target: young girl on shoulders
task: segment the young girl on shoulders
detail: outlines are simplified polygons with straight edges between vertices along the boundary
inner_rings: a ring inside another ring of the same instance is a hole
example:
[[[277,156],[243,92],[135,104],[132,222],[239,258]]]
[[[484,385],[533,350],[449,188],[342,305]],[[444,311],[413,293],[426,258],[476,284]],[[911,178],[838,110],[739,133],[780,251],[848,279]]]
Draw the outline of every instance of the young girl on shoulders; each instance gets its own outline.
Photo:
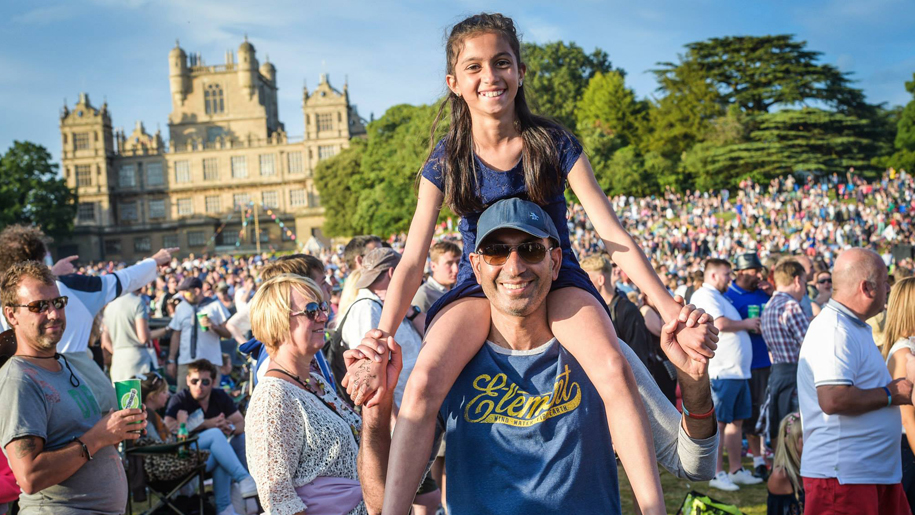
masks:
[[[654,302],[665,321],[679,317],[678,344],[665,351],[704,363],[712,354],[718,337],[707,315],[680,305],[670,295],[631,236],[622,227],[606,195],[601,190],[580,144],[564,127],[531,113],[524,95],[524,64],[513,20],[498,14],[479,14],[454,25],[446,46],[448,97],[443,101],[432,135],[446,107],[450,108],[451,124],[447,135],[433,148],[418,178],[418,202],[402,259],[391,280],[378,329],[366,336],[380,341],[393,332],[406,313],[422,279],[422,274],[440,209],[445,202],[461,217],[459,225],[464,247],[457,284],[428,311],[424,347],[409,378],[393,436],[385,491],[384,514],[406,514],[431,450],[437,411],[463,368],[481,348],[490,330],[490,307],[474,277],[468,257],[475,247],[477,220],[485,207],[503,198],[519,197],[541,205],[559,231],[562,254],[561,270],[547,299],[551,331],[581,364],[604,401],[611,435],[643,513],[665,513],[651,433],[631,370],[622,355],[607,309],[572,253],[566,219],[567,206],[563,194],[566,182],[578,197],[612,258]]]

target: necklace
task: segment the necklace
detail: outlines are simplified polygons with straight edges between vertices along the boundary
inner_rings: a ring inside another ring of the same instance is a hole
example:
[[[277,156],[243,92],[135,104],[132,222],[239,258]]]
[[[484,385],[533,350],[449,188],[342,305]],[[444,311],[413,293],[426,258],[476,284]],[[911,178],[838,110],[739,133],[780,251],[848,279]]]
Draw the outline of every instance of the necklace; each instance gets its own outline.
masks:
[[[79,387],[81,383],[79,379],[75,374],[72,369],[66,357],[56,352],[53,356],[41,356],[21,355],[17,355],[22,358],[41,359],[63,359],[67,369],[70,373],[69,381],[71,385],[75,388]]]
[[[323,398],[326,394],[324,385],[318,382],[321,392],[312,384],[311,378],[302,379],[301,377],[288,371],[278,363],[274,361],[270,363],[279,368],[271,368],[266,372],[274,371],[285,375],[296,381],[302,388],[310,393],[335,414],[343,420],[350,428],[357,445],[359,444],[360,440],[361,429],[349,421],[344,416],[341,409],[333,402],[329,402]]]

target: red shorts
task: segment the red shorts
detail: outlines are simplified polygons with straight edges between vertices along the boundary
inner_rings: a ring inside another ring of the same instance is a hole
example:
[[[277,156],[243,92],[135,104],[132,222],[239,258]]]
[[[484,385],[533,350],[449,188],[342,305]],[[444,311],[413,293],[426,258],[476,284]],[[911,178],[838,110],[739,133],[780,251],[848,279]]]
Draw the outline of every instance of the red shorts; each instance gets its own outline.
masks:
[[[803,477],[805,500],[804,515],[912,515],[903,489],[900,483],[890,485],[874,484],[840,484],[836,478],[813,478]]]

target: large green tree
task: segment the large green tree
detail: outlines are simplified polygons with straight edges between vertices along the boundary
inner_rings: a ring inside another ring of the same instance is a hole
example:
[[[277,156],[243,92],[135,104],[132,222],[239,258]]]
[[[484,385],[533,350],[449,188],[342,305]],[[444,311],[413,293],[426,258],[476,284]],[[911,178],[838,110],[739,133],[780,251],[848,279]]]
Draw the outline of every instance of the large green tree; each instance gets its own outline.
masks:
[[[0,160],[0,226],[18,223],[39,225],[47,235],[57,238],[65,237],[71,235],[77,210],[75,194],[68,188],[65,181],[57,172],[58,166],[51,162],[51,155],[43,146],[28,142],[15,141]]]
[[[618,137],[621,145],[638,144],[646,110],[646,103],[638,101],[633,91],[626,87],[623,74],[617,71],[597,72],[589,81],[577,104],[576,117],[578,133],[582,135],[591,130],[598,130],[608,135]]]
[[[354,187],[357,182],[362,159],[365,151],[366,141],[360,138],[351,140],[349,148],[343,150],[332,158],[320,161],[315,170],[315,183],[321,197],[321,203],[325,210],[324,232],[330,237],[356,235],[351,219],[358,194]]]
[[[524,80],[524,87],[535,112],[555,119],[575,132],[577,121],[575,111],[577,103],[592,77],[599,72],[606,73],[613,70],[608,54],[598,48],[589,54],[576,44],[559,41],[542,45],[525,43],[522,52],[527,69],[527,73]]]
[[[739,105],[744,111],[754,113],[768,112],[773,106],[788,107],[809,105],[815,101],[838,110],[862,111],[869,108],[860,89],[851,87],[849,77],[830,64],[819,63],[822,53],[806,49],[806,41],[795,41],[793,35],[768,35],[764,36],[729,36],[686,44],[687,51],[678,63],[661,63],[661,68],[655,71],[659,79],[680,74],[683,67],[691,63],[697,64],[708,81],[715,86],[724,101]],[[662,90],[665,86],[665,80],[659,80]]]
[[[904,169],[910,172],[915,172],[915,74],[913,74],[913,80],[905,83],[906,90],[913,95],[913,99],[908,102],[899,116],[894,144],[895,151],[888,161],[888,165]]]
[[[701,189],[728,187],[746,176],[758,181],[767,181],[777,176],[797,172],[809,172],[817,174],[840,173],[851,167],[865,171],[877,147],[874,141],[862,135],[867,133],[870,122],[844,113],[811,108],[785,110],[748,116],[740,111],[732,110],[726,118],[716,121],[716,129],[708,140],[698,144],[685,154],[682,165],[695,180],[695,185]]]

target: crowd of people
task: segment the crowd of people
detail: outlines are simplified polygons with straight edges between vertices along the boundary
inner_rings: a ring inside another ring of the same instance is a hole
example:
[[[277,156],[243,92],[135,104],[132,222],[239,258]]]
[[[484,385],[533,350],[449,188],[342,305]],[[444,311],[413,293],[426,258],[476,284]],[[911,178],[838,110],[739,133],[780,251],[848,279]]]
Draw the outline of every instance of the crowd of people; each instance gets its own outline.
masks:
[[[914,435],[915,313],[911,211],[915,204],[915,179],[891,169],[879,181],[867,182],[856,175],[776,179],[766,186],[744,179],[737,190],[609,198],[600,190],[581,145],[568,131],[531,113],[524,98],[520,42],[511,18],[485,12],[455,24],[446,43],[449,131],[423,166],[410,238],[363,235],[316,254],[178,257],[179,249],[163,249],[136,264],[53,262],[40,228],[15,225],[0,230],[0,301],[4,333],[0,334],[0,445],[8,462],[0,462],[0,512],[66,514],[123,514],[129,498],[143,499],[147,487],[201,459],[212,480],[213,505],[219,515],[331,513],[621,513],[618,457],[641,514],[667,513],[657,464],[677,477],[729,491],[767,482],[769,513],[910,513],[915,500],[915,461],[908,435]],[[151,444],[174,444],[175,455],[148,456],[138,467],[130,451]],[[114,388],[133,378],[140,381],[139,408]],[[445,203],[462,219],[438,224]],[[568,185],[581,204],[568,203],[558,184]],[[188,486],[174,493],[202,496],[207,492]],[[753,466],[743,467],[743,438]]]

